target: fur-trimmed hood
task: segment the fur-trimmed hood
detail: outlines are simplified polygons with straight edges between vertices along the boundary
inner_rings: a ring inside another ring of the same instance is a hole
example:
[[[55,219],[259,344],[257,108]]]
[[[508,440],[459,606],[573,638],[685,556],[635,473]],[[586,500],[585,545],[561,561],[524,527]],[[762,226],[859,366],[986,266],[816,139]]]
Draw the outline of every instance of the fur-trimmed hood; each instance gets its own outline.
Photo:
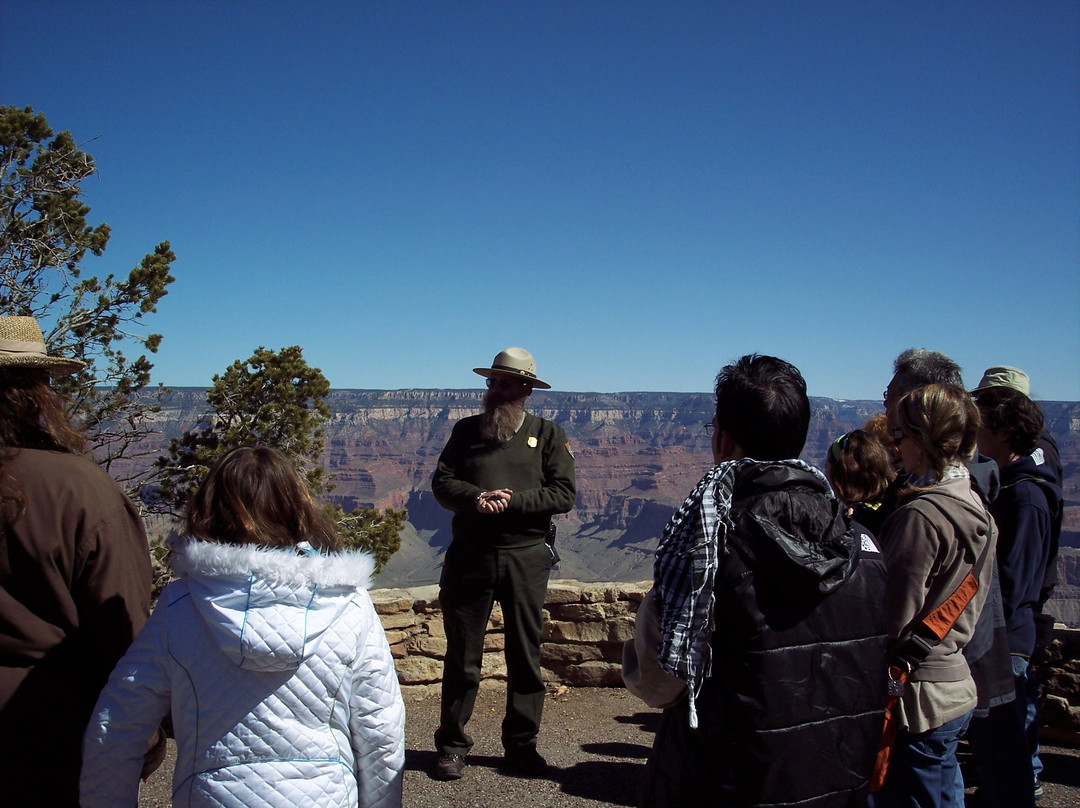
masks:
[[[174,546],[169,566],[181,577],[162,594],[168,603],[189,595],[219,648],[242,668],[260,670],[292,670],[314,652],[322,636],[341,611],[348,608],[370,588],[375,562],[370,553],[351,551],[326,555],[304,555],[293,549],[268,549],[247,545],[241,546],[187,539]]]
[[[323,587],[346,586],[367,589],[371,586],[375,565],[374,556],[362,551],[345,551],[340,553],[303,555],[292,549],[272,549],[249,545],[235,545],[189,539],[181,540],[173,549],[169,563],[178,576],[192,575],[215,576],[244,575],[254,574],[274,583],[308,584]]]

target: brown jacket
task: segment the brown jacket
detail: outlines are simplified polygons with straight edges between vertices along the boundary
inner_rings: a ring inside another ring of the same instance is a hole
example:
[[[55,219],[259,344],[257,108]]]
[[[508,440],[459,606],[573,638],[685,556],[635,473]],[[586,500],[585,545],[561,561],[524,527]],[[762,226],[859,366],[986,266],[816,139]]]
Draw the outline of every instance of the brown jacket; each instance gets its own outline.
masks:
[[[965,714],[976,707],[976,687],[962,651],[971,637],[990,588],[997,533],[995,524],[966,478],[949,479],[904,504],[886,520],[879,535],[888,567],[886,594],[891,653],[911,634],[920,621],[952,595],[969,571],[974,570],[980,589],[942,642],[936,645],[905,687],[901,702],[901,724],[916,733],[928,731]]]
[[[4,451],[0,465],[10,487],[12,479],[26,498],[25,511],[0,531],[0,777],[4,805],[77,806],[82,735],[94,703],[111,670],[149,615],[151,567],[147,538],[138,512],[110,477],[88,458],[59,452],[25,449]]]

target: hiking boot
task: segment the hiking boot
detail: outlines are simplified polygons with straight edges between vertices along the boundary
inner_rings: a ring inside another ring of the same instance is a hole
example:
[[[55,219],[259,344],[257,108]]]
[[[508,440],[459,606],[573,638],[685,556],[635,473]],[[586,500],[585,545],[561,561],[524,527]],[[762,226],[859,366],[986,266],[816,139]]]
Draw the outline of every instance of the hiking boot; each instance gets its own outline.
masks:
[[[456,780],[463,777],[465,766],[465,759],[462,755],[454,754],[447,754],[440,756],[435,769],[434,778],[440,780]]]
[[[503,769],[505,773],[519,777],[534,778],[545,777],[548,773],[548,763],[533,747],[521,750],[507,751],[504,756]]]

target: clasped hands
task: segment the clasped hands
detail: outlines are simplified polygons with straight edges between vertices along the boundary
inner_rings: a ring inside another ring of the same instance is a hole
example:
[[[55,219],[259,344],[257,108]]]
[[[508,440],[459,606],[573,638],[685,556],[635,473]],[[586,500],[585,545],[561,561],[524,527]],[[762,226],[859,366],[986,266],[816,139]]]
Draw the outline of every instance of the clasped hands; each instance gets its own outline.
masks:
[[[497,489],[499,490],[481,492],[476,501],[476,508],[479,513],[484,514],[497,514],[505,511],[510,501],[513,491],[510,489]]]

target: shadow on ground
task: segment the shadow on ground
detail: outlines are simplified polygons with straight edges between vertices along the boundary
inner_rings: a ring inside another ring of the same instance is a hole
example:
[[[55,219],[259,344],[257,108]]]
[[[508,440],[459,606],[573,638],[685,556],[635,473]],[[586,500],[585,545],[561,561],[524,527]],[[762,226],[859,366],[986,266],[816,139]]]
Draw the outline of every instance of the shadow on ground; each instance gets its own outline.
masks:
[[[561,791],[565,794],[618,806],[635,806],[637,802],[637,786],[644,766],[640,764],[617,761],[586,761],[558,771],[555,778],[559,782]]]
[[[637,800],[638,784],[651,749],[651,737],[649,745],[623,742],[582,743],[580,748],[586,755],[613,758],[607,761],[586,760],[560,771],[558,779],[561,789],[565,794],[620,806],[636,806]],[[659,721],[659,714],[651,712],[639,712],[629,715],[617,715],[612,718],[617,724],[636,724],[643,733],[655,734]]]
[[[655,734],[659,728],[661,713],[657,711],[652,712],[638,712],[628,716],[615,716],[614,721],[624,724],[636,723],[640,726],[641,730],[650,733]]]

